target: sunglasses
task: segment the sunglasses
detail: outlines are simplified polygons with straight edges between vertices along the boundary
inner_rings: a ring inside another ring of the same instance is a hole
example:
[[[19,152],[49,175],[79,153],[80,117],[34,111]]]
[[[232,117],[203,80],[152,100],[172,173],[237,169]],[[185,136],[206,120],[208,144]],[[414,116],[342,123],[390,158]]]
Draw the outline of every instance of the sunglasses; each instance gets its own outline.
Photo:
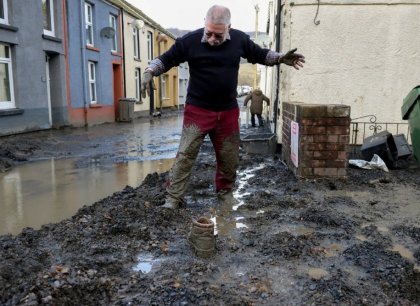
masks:
[[[214,35],[215,38],[219,40],[222,40],[224,37],[225,33],[218,33],[212,32],[205,30],[205,34],[207,38],[211,38]]]

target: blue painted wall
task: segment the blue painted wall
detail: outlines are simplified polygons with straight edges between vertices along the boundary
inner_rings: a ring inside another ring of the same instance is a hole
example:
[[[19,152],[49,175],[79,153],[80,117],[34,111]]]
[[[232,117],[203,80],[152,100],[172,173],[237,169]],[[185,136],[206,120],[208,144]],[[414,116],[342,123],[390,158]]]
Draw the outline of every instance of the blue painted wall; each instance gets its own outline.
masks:
[[[96,78],[98,104],[105,106],[113,106],[114,101],[113,88],[113,62],[118,62],[122,60],[121,56],[111,53],[111,41],[100,35],[102,29],[109,26],[109,15],[112,14],[118,18],[119,13],[118,9],[103,1],[97,0],[87,1],[93,6],[94,46],[96,50],[91,50],[86,47],[84,7],[85,1],[75,0],[67,1],[68,21],[68,32],[69,66],[71,105],[71,109],[89,108],[89,104],[88,61],[93,61],[97,63]],[[118,53],[122,55],[120,41],[118,41]],[[94,116],[94,110],[90,109],[91,115],[89,116]],[[118,37],[121,33],[117,33]]]
[[[56,22],[54,39],[49,39],[43,35],[43,22],[41,6],[41,1],[8,0],[8,14],[9,24],[0,27],[0,42],[11,45],[12,57],[13,79],[15,103],[16,109],[0,111],[0,136],[5,135],[50,128],[46,74],[46,55],[50,53],[51,61],[50,69],[51,75],[51,97],[53,124],[64,125],[69,122],[66,119],[67,106],[65,92],[65,65],[63,35],[62,27],[58,21],[62,19],[62,9],[61,0],[55,1]]]

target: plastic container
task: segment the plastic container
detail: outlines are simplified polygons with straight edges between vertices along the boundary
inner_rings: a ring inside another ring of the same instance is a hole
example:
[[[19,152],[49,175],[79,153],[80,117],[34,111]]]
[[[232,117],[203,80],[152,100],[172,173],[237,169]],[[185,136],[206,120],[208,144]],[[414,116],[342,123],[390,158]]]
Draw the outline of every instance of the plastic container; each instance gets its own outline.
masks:
[[[408,121],[410,129],[410,133],[413,150],[413,153],[418,163],[420,164],[420,86],[416,86],[418,87],[413,88],[403,101],[403,105],[401,109],[403,119]]]
[[[398,151],[392,134],[386,131],[384,131],[371,136],[366,138],[363,142],[361,149],[362,154],[365,159],[369,161],[371,160],[374,154],[376,154],[386,163],[387,167],[391,168],[395,168],[395,163],[398,158]]]
[[[245,136],[242,140],[242,144],[244,149],[246,153],[253,154],[275,154],[277,147],[277,138],[275,134],[271,133],[262,133],[260,134],[254,134]]]
[[[121,98],[119,101],[119,116],[118,121],[126,122],[130,122],[133,120],[134,116],[134,105],[137,99],[133,98]]]

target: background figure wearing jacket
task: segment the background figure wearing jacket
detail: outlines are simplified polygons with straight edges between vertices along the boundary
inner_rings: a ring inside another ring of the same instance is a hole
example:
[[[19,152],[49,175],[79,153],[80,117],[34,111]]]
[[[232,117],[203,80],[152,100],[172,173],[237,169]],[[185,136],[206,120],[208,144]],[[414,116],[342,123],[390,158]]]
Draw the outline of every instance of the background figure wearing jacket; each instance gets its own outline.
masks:
[[[268,97],[263,94],[261,90],[257,88],[247,95],[244,101],[245,108],[250,100],[251,102],[250,110],[251,114],[251,121],[252,127],[255,127],[255,114],[258,118],[259,126],[262,127],[264,126],[263,117],[262,119],[263,102],[266,101],[268,106],[270,102],[270,101]]]

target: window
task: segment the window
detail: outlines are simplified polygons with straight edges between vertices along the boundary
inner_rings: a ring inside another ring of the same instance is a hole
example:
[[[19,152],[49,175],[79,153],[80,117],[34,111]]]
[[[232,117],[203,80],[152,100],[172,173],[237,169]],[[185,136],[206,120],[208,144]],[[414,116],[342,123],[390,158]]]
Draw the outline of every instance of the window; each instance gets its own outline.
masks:
[[[133,48],[134,53],[134,57],[135,59],[139,59],[140,58],[139,45],[139,30],[135,27],[133,27],[133,44],[134,50]]]
[[[166,75],[162,74],[161,77],[162,94],[162,98],[166,98],[167,86],[167,80]]]
[[[141,83],[140,70],[141,69],[137,68],[135,70],[135,78],[134,76],[135,82],[135,97],[137,101],[141,101],[141,92],[140,94],[141,87]]]
[[[0,44],[0,109],[6,109],[15,108],[13,92],[13,86],[12,67],[11,50],[9,45]]]
[[[54,13],[53,0],[42,0],[42,9],[44,29],[44,34],[51,36],[55,36],[54,25]]]
[[[152,32],[148,31],[147,34],[147,48],[148,52],[147,57],[148,55],[148,61],[151,61],[153,56],[153,46],[152,42],[153,40],[153,36]]]
[[[91,61],[88,62],[89,83],[90,103],[92,104],[96,104],[97,102],[96,82],[96,63]]]
[[[109,20],[109,26],[114,29],[114,34],[112,38],[111,39],[111,51],[117,52],[117,29],[116,16],[112,15],[110,15]]]
[[[8,13],[7,4],[7,0],[0,0],[0,23],[7,24],[8,24]]]
[[[87,3],[85,3],[85,18],[86,38],[86,44],[90,46],[93,46],[94,44],[93,33],[93,8],[91,4]]]

